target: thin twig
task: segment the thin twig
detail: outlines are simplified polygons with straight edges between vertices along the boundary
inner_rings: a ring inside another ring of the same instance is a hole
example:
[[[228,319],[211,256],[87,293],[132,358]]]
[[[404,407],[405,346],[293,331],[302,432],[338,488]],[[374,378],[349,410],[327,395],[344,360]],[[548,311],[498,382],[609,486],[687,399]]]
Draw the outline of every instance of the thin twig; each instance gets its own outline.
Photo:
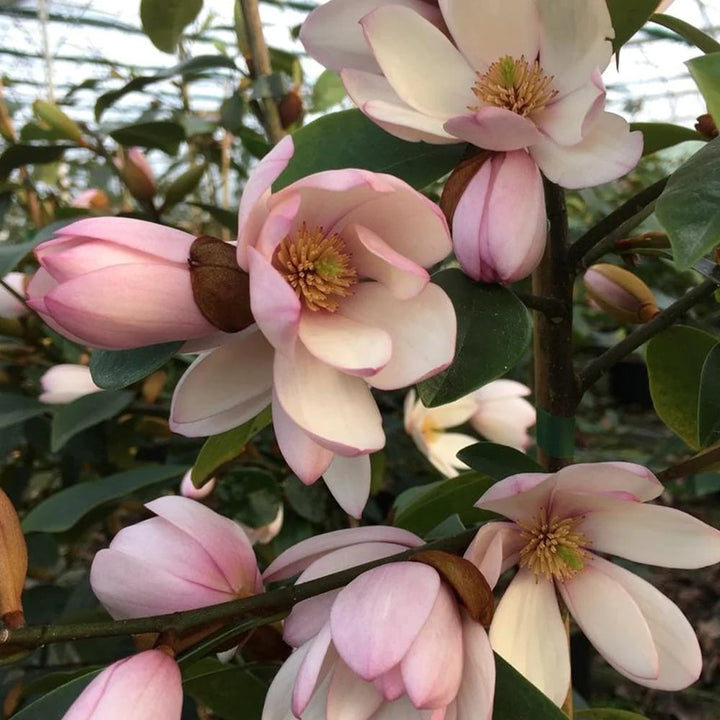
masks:
[[[527,308],[538,311],[551,318],[556,317],[561,317],[566,313],[566,309],[560,301],[552,298],[544,298],[532,294],[519,291],[514,291],[516,296]]]

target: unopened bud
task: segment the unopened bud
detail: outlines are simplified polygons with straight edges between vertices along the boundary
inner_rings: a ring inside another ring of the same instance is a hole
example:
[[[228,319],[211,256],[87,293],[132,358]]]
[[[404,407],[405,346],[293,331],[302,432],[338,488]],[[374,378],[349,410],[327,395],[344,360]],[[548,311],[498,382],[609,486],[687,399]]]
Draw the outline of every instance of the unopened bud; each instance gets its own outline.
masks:
[[[7,628],[13,629],[24,625],[21,596],[25,581],[28,561],[25,541],[18,516],[11,502],[5,493],[0,489],[0,617]]]
[[[81,145],[86,145],[80,128],[76,122],[67,115],[54,103],[42,100],[36,100],[33,104],[33,111],[37,117],[54,130],[61,134],[65,138],[73,141]]]
[[[704,137],[708,139],[713,139],[718,137],[718,129],[713,118],[710,114],[706,113],[698,117],[694,128]]]
[[[590,267],[586,272],[583,279],[588,296],[603,310],[616,319],[633,324],[641,324],[649,321],[660,312],[652,292],[644,282],[634,274],[623,268],[609,264],[597,264]]]
[[[287,93],[278,103],[278,107],[282,128],[287,129],[303,118],[304,110],[302,99],[299,93],[295,89],[291,89]]]
[[[154,175],[150,166],[140,149],[133,147],[125,152],[123,162],[117,163],[127,187],[131,194],[139,201],[149,201],[156,195],[156,184]]]
[[[237,264],[235,247],[217,238],[206,236],[199,236],[191,246],[189,259],[191,283],[194,300],[203,316],[216,327],[225,332],[238,332],[255,322],[250,308],[249,277]]]

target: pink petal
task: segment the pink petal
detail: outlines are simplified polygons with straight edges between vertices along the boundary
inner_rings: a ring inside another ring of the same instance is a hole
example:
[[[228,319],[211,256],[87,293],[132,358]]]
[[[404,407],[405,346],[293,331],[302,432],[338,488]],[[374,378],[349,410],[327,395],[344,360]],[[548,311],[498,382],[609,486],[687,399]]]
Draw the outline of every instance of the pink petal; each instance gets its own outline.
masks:
[[[299,718],[307,707],[319,683],[329,671],[335,655],[331,650],[331,639],[330,627],[327,623],[320,632],[310,643],[308,651],[299,667],[297,677],[293,689],[291,706],[293,714]]]
[[[558,606],[553,583],[542,578],[538,579],[531,571],[521,569],[509,585],[496,609],[489,635],[493,649],[559,706],[563,703],[570,687],[570,658],[565,630]]]
[[[202,504],[179,496],[165,496],[146,504],[147,508],[187,534],[203,547],[219,568],[229,585],[238,595],[245,596],[263,590],[258,578],[257,562],[252,546],[241,528],[233,521],[219,514]]]
[[[533,116],[533,120],[539,128],[555,142],[560,145],[573,145],[582,141],[584,125],[588,116],[598,109],[602,109],[605,97],[604,87],[589,81],[575,90],[556,101],[551,103],[543,110]]]
[[[643,137],[639,131],[631,132],[628,123],[619,116],[603,111],[586,131],[581,142],[571,146],[560,146],[548,138],[543,138],[531,146],[530,152],[545,176],[565,188],[572,189],[594,186],[617,179],[635,167],[642,153]]]
[[[601,463],[582,463],[574,464],[562,469],[557,475],[557,493],[565,492],[604,494],[614,495],[618,493],[630,496],[640,501],[646,501],[654,499],[660,496],[664,489],[662,483],[645,467],[631,463],[617,462],[605,462]]]
[[[457,720],[490,720],[492,714],[495,685],[495,662],[488,636],[484,628],[463,613],[462,624],[464,657],[463,662],[463,677],[457,697]]]
[[[254,244],[254,248],[270,262],[272,262],[273,255],[279,244],[289,236],[297,225],[297,220],[303,197],[298,193],[283,194],[282,202],[273,203],[271,198],[267,205],[271,207]]]
[[[423,544],[423,540],[415,535],[399,528],[387,526],[366,526],[335,531],[316,536],[296,544],[281,554],[269,565],[264,574],[265,582],[273,582],[287,578],[303,570],[320,557],[334,550],[368,542],[384,542],[402,545],[405,549],[418,546]]]
[[[489,522],[481,527],[478,531],[463,557],[473,563],[482,573],[491,587],[495,587],[501,574],[518,562],[520,549],[527,543],[521,536],[521,530],[515,523],[499,522]]]
[[[266,258],[253,248],[248,248],[249,280],[252,313],[258,325],[270,344],[282,353],[292,357],[299,327],[301,312],[301,303],[295,292],[286,280],[271,264]]]
[[[416,563],[401,562],[379,567],[362,574],[341,591],[332,608],[330,621],[333,639],[339,654],[352,670],[366,680],[372,680],[397,665],[407,653],[430,615],[440,588],[440,579],[436,571],[429,566]]]
[[[519,150],[540,141],[542,136],[532,121],[504,108],[489,106],[479,108],[473,115],[468,112],[454,116],[448,119],[443,126],[446,132],[460,139],[484,149],[498,151],[508,151]]]
[[[629,594],[640,609],[648,624],[659,659],[659,676],[655,679],[642,678],[632,675],[631,680],[646,686],[669,691],[681,690],[690,685],[699,678],[702,668],[702,657],[697,638],[692,627],[678,607],[654,587],[636,575],[599,557],[593,556],[592,565],[595,569],[623,587]],[[614,665],[621,673],[621,669]]]
[[[370,493],[371,477],[371,468],[369,455],[362,455],[355,457],[345,457],[341,455],[336,455],[323,474],[323,478],[332,495],[344,511],[353,517],[359,519],[366,504]]]
[[[342,660],[338,660],[334,670],[328,693],[327,706],[327,720],[368,720],[376,711],[383,701],[383,696],[371,683],[364,681],[351,671]]]
[[[176,432],[189,436],[200,436],[219,433],[240,425],[255,416],[269,404],[271,399],[273,350],[255,325],[237,334],[233,341],[197,358],[183,375],[174,391],[170,416],[170,427]]]
[[[472,88],[475,81],[475,74],[466,61],[449,40],[438,28],[410,9],[395,5],[385,5],[366,15],[361,22],[368,42],[383,73],[393,88],[404,101],[423,114],[447,118],[464,113],[474,99]]]
[[[558,589],[569,611],[586,636],[602,656],[612,660],[613,665],[624,672],[647,679],[656,679],[659,672],[659,659],[649,627],[640,609],[628,592],[612,578],[598,571],[591,562],[570,580],[557,583]]]
[[[426,622],[407,653],[401,662],[402,674],[408,696],[418,709],[437,708],[444,707],[454,700],[459,688],[463,674],[463,638],[461,618],[456,599],[447,587],[441,586],[433,608]]]
[[[374,375],[389,362],[392,352],[392,342],[388,333],[384,330],[345,318],[340,314],[321,311],[304,311],[300,317],[299,338],[307,350],[318,360],[345,373],[360,376]]]
[[[287,720],[291,714],[290,701],[294,684],[299,670],[310,648],[309,643],[294,651],[282,665],[273,679],[266,696],[262,714],[262,720]]]
[[[274,371],[275,392],[284,410],[293,421],[314,440],[330,450],[344,454],[362,454],[375,451],[383,447],[385,440],[381,424],[381,417],[365,380],[341,373],[313,358],[302,346],[298,344],[293,362],[280,353],[275,354]]]
[[[556,474],[534,473],[524,473],[511,476],[492,485],[481,497],[474,507],[495,512],[515,521],[529,521],[536,517],[542,507],[548,508],[556,482]]]
[[[352,297],[345,298],[339,312],[346,317],[384,329],[392,338],[392,358],[384,368],[367,380],[371,385],[380,389],[394,389],[410,385],[434,374],[448,366],[454,357],[456,329],[455,312],[451,302],[443,290],[432,283],[428,284],[420,294],[407,300],[398,300],[382,284],[369,282],[360,284]]]
[[[373,680],[373,685],[383,696],[388,701],[396,701],[405,694],[405,686],[401,671],[400,664],[396,665]]]

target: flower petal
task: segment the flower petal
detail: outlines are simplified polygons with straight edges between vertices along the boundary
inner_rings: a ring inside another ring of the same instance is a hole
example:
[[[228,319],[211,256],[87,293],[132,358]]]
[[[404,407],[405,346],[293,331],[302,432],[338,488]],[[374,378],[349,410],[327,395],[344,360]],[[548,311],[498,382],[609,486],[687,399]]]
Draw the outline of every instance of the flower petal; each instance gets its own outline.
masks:
[[[604,86],[588,81],[575,90],[549,105],[544,109],[533,116],[533,120],[539,128],[555,142],[560,145],[573,145],[579,143],[583,138],[583,131],[586,118],[594,111],[603,106],[605,97]]]
[[[371,680],[390,670],[402,660],[430,615],[440,588],[440,578],[436,571],[429,566],[418,563],[402,562],[375,568],[362,574],[341,591],[332,608],[330,621],[334,643],[340,655],[350,668],[364,679]]]
[[[383,696],[371,683],[364,681],[355,674],[342,660],[338,660],[334,670],[328,693],[327,706],[327,720],[368,720],[382,704]]]
[[[397,5],[385,5],[366,15],[361,22],[368,42],[383,73],[393,88],[404,101],[420,112],[431,116],[447,118],[465,113],[474,99],[472,88],[475,81],[475,74],[467,62],[440,29],[411,9]]]
[[[467,465],[456,457],[461,450],[477,443],[477,438],[465,434],[444,432],[439,434],[427,443],[427,457],[436,469],[449,478],[456,477],[460,471],[470,469]]]
[[[557,479],[557,474],[535,473],[521,473],[504,479],[491,486],[478,500],[474,507],[495,512],[516,521],[529,521],[535,516],[540,508],[549,504]]]
[[[341,455],[336,455],[323,475],[323,478],[332,495],[344,511],[353,517],[360,518],[370,493],[371,477],[370,455],[362,455],[355,457],[345,457]]]
[[[474,114],[466,113],[449,118],[443,126],[446,131],[456,137],[486,150],[501,151],[514,151],[527,147],[542,140],[542,135],[532,121],[504,108],[488,106],[478,108]]]
[[[237,334],[233,341],[197,358],[181,378],[173,394],[170,417],[170,428],[187,436],[200,436],[218,433],[240,425],[255,416],[269,404],[271,399],[273,350],[255,325]]]
[[[309,703],[318,685],[329,671],[335,654],[331,649],[331,636],[329,623],[327,623],[313,640],[309,644],[309,648],[299,668],[292,694],[291,708],[294,715],[299,718]]]
[[[570,661],[566,635],[555,594],[554,583],[543,578],[538,579],[531,571],[521,569],[509,585],[496,609],[489,635],[493,649],[559,706],[563,703],[570,687]]]
[[[310,648],[309,643],[294,651],[282,665],[273,679],[266,696],[262,714],[262,720],[290,720],[291,716],[290,701],[294,684],[299,670]]]
[[[484,628],[478,623],[470,619],[467,614],[463,612],[462,625],[464,658],[463,663],[463,677],[457,697],[457,720],[491,720],[495,686],[495,662],[489,638]]]
[[[577,463],[564,468],[558,473],[556,493],[567,492],[615,495],[619,493],[624,497],[629,496],[640,501],[646,501],[658,498],[664,489],[662,483],[645,467],[631,463],[617,462],[605,462],[601,463]]]
[[[529,402],[522,398],[510,398],[505,400],[501,400],[484,403],[478,403],[478,410],[472,418],[471,423],[474,429],[489,441],[510,446],[520,450],[526,449],[530,441],[526,430],[536,423],[536,410]]]
[[[495,586],[501,574],[518,562],[520,549],[527,543],[521,536],[521,529],[514,523],[492,521],[480,527],[463,557],[473,563],[482,573],[491,587]]]

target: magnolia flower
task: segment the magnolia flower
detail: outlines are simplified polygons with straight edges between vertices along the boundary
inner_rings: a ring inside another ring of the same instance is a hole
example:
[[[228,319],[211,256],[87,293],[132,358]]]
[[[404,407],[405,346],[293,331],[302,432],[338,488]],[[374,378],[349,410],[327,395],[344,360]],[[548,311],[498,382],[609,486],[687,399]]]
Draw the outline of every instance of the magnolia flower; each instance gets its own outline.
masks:
[[[143,152],[138,147],[132,147],[125,151],[122,160],[115,161],[116,166],[122,174],[126,186],[135,199],[142,201],[149,201],[155,196],[157,188],[154,174]]]
[[[489,441],[514,447],[519,450],[525,450],[531,441],[526,430],[535,423],[535,408],[522,397],[531,393],[529,388],[515,381],[502,379],[494,381],[455,402],[427,409],[412,389],[406,397],[404,407],[404,419],[405,429],[420,450],[444,476],[451,478],[469,467],[457,458],[457,454],[463,449],[477,442],[477,438],[461,433],[444,431],[449,428],[468,422]]]
[[[89,188],[79,194],[71,201],[70,206],[77,208],[83,208],[95,210],[106,210],[109,206],[110,202],[107,194],[103,190],[95,188]]]
[[[5,318],[17,318],[25,315],[29,312],[28,307],[9,291],[4,287],[0,286],[0,317]],[[5,284],[14,290],[19,296],[24,297],[28,276],[23,273],[17,272],[10,272],[2,278]]]
[[[188,470],[183,477],[180,486],[180,494],[185,497],[194,500],[200,500],[210,495],[213,491],[216,485],[216,479],[212,478],[200,487],[195,487],[192,480],[192,470]]]
[[[190,436],[218,433],[247,421],[271,403],[277,441],[288,465],[306,485],[322,476],[342,508],[358,517],[367,500],[370,483],[369,454],[383,447],[385,439],[371,388],[398,389],[433,375],[448,366],[454,356],[456,323],[453,306],[445,292],[431,282],[426,269],[444,258],[452,248],[447,225],[437,206],[395,177],[358,170],[336,170],[310,175],[271,195],[270,186],[286,166],[293,152],[292,138],[286,138],[263,159],[250,178],[242,196],[239,213],[238,264],[249,273],[250,303],[257,324],[237,334],[232,340],[196,360],[178,384],[173,398],[170,423],[173,430]]]
[[[599,263],[588,268],[583,277],[586,292],[591,302],[617,320],[635,324],[648,322],[660,312],[652,292],[640,278],[622,267],[604,263]]]
[[[65,714],[62,720],[180,720],[183,699],[181,674],[176,662],[162,650],[149,650],[113,663],[94,678]]]
[[[57,230],[53,239],[39,245],[35,251],[40,267],[27,287],[28,303],[52,328],[73,340],[96,348],[125,349],[177,340],[207,337],[218,331],[203,315],[193,297],[188,259],[195,238],[182,231],[135,219],[106,217],[83,219]]]
[[[102,390],[92,380],[90,369],[86,366],[75,364],[60,364],[52,367],[41,376],[40,381],[43,391],[39,397],[39,401],[50,404],[62,404],[69,403],[85,395],[97,392]]]
[[[181,611],[229,601],[263,592],[263,587],[252,546],[242,529],[231,520],[216,513],[201,503],[179,496],[165,496],[145,505],[158,516],[121,530],[112,541],[109,548],[98,552],[93,561],[90,578],[94,593],[115,620]]]
[[[546,177],[566,188],[588,187],[612,180],[633,169],[642,152],[642,134],[630,131],[625,119],[604,110],[605,89],[599,73],[610,63],[614,32],[605,0],[441,0],[437,5],[419,0],[331,0],[313,11],[301,29],[301,38],[310,55],[330,69],[340,72],[348,93],[363,112],[389,132],[405,140],[439,143],[468,142],[483,149],[504,152],[526,149]]]
[[[492,586],[503,571],[518,563],[519,569],[499,603],[490,630],[491,646],[558,705],[564,701],[570,685],[570,665],[567,639],[557,599],[558,595],[595,648],[617,671],[639,684],[668,691],[685,688],[699,677],[702,662],[699,645],[692,628],[677,606],[643,579],[595,554],[608,553],[636,562],[676,568],[697,568],[720,562],[720,532],[681,511],[644,503],[659,496],[664,487],[646,468],[628,463],[573,464],[554,474],[531,473],[515,475],[493,485],[475,506],[506,516],[511,522],[489,522],[481,528],[464,556],[478,566]]]
[[[267,694],[262,720],[284,720],[292,716],[299,718],[330,718],[349,717],[359,720],[422,720],[447,717],[459,720],[484,720],[491,717],[495,674],[494,661],[485,629],[471,616],[435,568],[421,562],[390,563],[361,574],[346,587],[297,603],[285,624],[284,639],[296,649],[277,674]],[[264,574],[267,581],[286,577],[302,569],[297,584],[420,545],[423,540],[398,528],[368,527],[328,533],[300,543],[278,557]]]

